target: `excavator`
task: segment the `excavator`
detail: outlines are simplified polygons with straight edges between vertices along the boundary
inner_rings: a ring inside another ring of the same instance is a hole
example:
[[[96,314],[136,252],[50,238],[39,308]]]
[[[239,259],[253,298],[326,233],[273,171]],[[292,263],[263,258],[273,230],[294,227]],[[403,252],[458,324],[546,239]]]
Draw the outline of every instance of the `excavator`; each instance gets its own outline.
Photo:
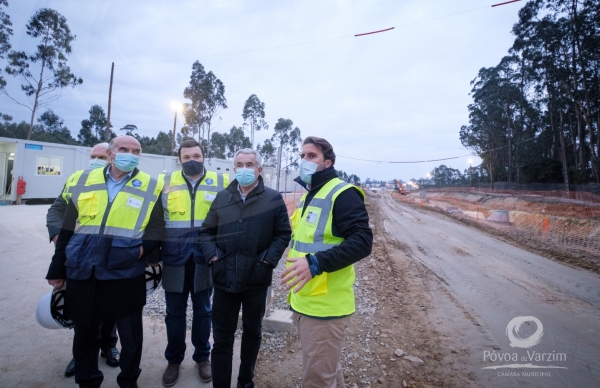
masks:
[[[408,190],[404,190],[402,183],[400,182],[396,179],[394,179],[395,185],[395,190],[401,194],[402,195],[406,195],[410,194],[410,191]]]

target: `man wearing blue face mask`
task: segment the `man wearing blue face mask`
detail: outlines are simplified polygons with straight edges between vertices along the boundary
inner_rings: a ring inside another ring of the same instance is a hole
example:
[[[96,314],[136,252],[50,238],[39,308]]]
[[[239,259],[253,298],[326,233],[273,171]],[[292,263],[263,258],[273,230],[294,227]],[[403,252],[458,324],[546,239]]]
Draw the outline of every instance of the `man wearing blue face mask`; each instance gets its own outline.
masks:
[[[70,194],[70,187],[75,186],[79,178],[83,172],[83,170],[74,173],[70,176],[61,193],[54,202],[47,212],[47,227],[50,240],[55,244],[62,225]],[[119,366],[119,352],[116,347],[118,339],[115,322],[111,320],[103,323],[101,330],[101,356],[106,358],[106,363],[110,366],[115,367]],[[90,152],[90,158],[88,164],[89,169],[104,168],[108,162],[108,158],[106,154],[108,147],[108,143],[101,143],[94,146]],[[74,357],[65,368],[65,377],[72,377],[75,373],[75,361]]]
[[[110,162],[104,169],[85,170],[78,179],[76,185],[69,187],[69,200],[63,223],[56,244],[56,249],[46,277],[49,284],[61,289],[67,279],[65,297],[65,311],[74,324],[75,335],[73,345],[73,352],[75,360],[75,382],[81,387],[100,387],[104,377],[98,366],[98,354],[101,345],[100,332],[102,324],[110,319],[116,321],[122,347],[119,362],[121,371],[117,377],[119,388],[137,387],[143,340],[142,309],[146,302],[146,287],[145,272],[146,262],[155,262],[158,258],[154,254],[163,238],[164,229],[163,210],[160,198],[163,182],[137,169],[141,153],[140,143],[133,136],[121,136],[111,140],[105,154]]]
[[[261,176],[262,169],[260,156],[254,149],[241,149],[234,155],[234,169],[237,177],[226,189],[218,193],[203,224],[200,236],[204,256],[210,259],[209,264],[212,268],[214,292],[212,317],[213,323],[212,377],[214,388],[230,388],[234,338],[241,306],[242,310],[243,333],[241,343],[240,366],[237,381],[237,388],[252,388],[256,361],[261,343],[262,320],[265,310],[267,290],[272,280],[272,271],[277,265],[290,239],[291,231],[286,206],[280,193],[265,186]]]
[[[203,222],[217,193],[225,188],[229,183],[229,175],[208,171],[204,168],[204,156],[200,144],[194,140],[183,141],[177,151],[182,170],[163,175],[159,179],[164,180],[162,199],[165,223],[165,238],[161,247],[163,267],[162,286],[165,291],[166,313],[165,321],[168,341],[164,354],[168,364],[163,374],[162,385],[168,387],[175,385],[178,380],[180,365],[184,359],[186,347],[186,314],[189,296],[191,297],[193,312],[191,338],[194,349],[192,358],[196,364],[199,379],[204,382],[211,381],[210,347],[212,279],[210,273],[210,268],[206,265],[207,259],[203,254],[199,242],[199,233]]]
[[[293,232],[286,267],[280,278],[280,284],[290,291],[288,298],[299,334],[303,355],[303,369],[302,388],[344,388],[344,376],[339,362],[350,317],[355,311],[353,283],[355,279],[354,264],[371,253],[373,237],[365,204],[365,195],[362,190],[339,179],[333,166],[336,156],[330,143],[322,138],[311,136],[304,140],[301,153],[300,177],[295,180],[307,189],[307,193],[301,198],[291,219]]]

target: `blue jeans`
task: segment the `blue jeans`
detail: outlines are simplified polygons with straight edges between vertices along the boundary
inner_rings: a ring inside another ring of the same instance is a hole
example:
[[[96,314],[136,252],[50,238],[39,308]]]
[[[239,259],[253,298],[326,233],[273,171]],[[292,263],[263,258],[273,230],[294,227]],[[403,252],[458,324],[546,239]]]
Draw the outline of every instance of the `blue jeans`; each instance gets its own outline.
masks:
[[[242,308],[243,331],[241,343],[240,365],[237,382],[237,386],[243,388],[253,388],[254,370],[262,339],[262,321],[265,311],[267,287],[261,289],[244,291],[240,293],[230,293],[216,288],[213,300],[214,309],[213,322],[213,333],[214,343],[211,364],[214,388],[229,388],[231,383],[232,365],[234,338],[237,326],[240,307]]]
[[[168,345],[165,350],[165,357],[169,364],[181,364],[185,356],[186,344],[186,314],[188,297],[191,293],[193,312],[191,339],[195,349],[192,357],[195,362],[200,362],[209,359],[211,349],[209,339],[211,329],[212,311],[210,301],[212,288],[193,293],[195,263],[191,260],[185,264],[185,275],[183,293],[171,292],[165,292],[166,310],[165,325],[166,323]]]

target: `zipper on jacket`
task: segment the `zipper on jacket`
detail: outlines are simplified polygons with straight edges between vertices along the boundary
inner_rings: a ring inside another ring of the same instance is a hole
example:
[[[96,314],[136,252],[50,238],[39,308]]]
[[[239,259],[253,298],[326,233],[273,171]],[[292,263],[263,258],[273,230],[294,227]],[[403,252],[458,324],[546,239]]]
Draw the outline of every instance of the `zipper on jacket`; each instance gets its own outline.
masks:
[[[109,203],[106,209],[101,223],[101,227],[99,233],[99,235],[104,235],[105,225],[112,206],[113,202],[109,202]]]
[[[190,226],[193,230],[194,226],[195,208],[196,191],[196,188],[195,187],[191,189],[191,224]]]

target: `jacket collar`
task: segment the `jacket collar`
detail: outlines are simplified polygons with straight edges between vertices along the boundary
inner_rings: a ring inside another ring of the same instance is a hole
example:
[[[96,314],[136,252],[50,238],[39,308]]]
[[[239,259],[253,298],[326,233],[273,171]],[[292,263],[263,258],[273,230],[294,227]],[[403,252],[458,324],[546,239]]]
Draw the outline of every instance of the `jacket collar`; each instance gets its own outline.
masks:
[[[257,177],[258,183],[248,194],[246,198],[252,197],[265,191],[263,179],[261,174]],[[238,179],[234,179],[226,189],[230,192],[230,199],[234,195],[239,195],[241,200],[241,195],[238,188],[239,184],[237,180]]]
[[[313,174],[312,178],[312,182],[309,189],[308,184],[306,184],[299,176],[293,180],[309,191],[317,190],[329,181],[334,178],[338,177],[337,173],[333,166],[320,171]]]

